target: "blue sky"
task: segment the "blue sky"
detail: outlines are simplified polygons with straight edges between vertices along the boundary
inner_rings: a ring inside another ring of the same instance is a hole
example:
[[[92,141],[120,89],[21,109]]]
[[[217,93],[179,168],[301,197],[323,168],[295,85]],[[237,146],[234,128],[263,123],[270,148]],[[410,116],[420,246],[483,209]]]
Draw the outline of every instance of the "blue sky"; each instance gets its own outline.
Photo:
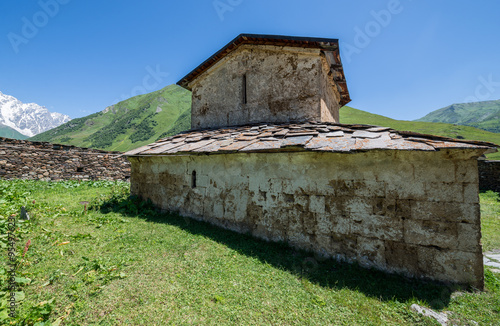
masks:
[[[500,99],[500,1],[445,0],[441,1],[407,0],[311,0],[307,1],[239,0],[162,1],[100,0],[27,0],[0,2],[0,91],[16,97],[24,102],[34,102],[74,118],[88,115],[133,95],[156,90],[176,82],[200,63],[240,33],[252,33],[339,38],[342,58],[352,101],[349,106],[398,119],[415,120],[432,111],[453,103]]]

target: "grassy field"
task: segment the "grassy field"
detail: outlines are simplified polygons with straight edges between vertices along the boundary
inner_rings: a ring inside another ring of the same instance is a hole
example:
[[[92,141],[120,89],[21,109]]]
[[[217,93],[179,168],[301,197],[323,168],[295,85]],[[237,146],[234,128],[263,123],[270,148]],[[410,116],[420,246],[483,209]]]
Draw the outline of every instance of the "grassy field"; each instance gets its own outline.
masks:
[[[484,251],[489,251],[493,249],[500,249],[500,198],[499,194],[491,191],[489,191],[481,194],[481,206],[482,228],[482,233],[483,237],[482,242]]]
[[[16,319],[6,317],[7,260],[6,237],[1,236],[0,279],[0,324],[15,325],[133,325],[197,324],[202,325],[436,325],[435,321],[418,315],[410,310],[410,304],[415,303],[441,311],[449,311],[456,325],[497,325],[500,318],[500,276],[486,269],[486,292],[463,292],[441,285],[412,281],[404,278],[333,261],[316,261],[310,254],[294,250],[284,245],[268,243],[174,215],[158,213],[149,205],[128,197],[127,183],[95,182],[0,181],[0,229],[5,236],[7,216],[18,213],[20,205],[26,205],[31,221],[18,222],[16,231],[18,256],[17,280],[21,287],[18,297],[20,305]],[[488,192],[480,195],[483,218],[483,240],[487,249],[500,248],[500,201],[497,193]],[[29,239],[32,243],[23,258],[23,249]],[[87,212],[82,201],[90,202]]]

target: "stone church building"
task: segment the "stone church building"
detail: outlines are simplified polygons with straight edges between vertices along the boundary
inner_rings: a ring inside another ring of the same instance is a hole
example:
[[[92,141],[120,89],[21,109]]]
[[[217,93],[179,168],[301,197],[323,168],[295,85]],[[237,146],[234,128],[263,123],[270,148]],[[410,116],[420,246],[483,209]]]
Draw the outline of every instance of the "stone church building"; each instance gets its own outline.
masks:
[[[493,144],[398,131],[385,127],[339,124],[339,111],[350,99],[340,58],[338,40],[312,38],[241,34],[178,82],[180,86],[192,91],[192,129],[126,153],[132,165],[131,193],[152,201],[158,207],[242,233],[250,232],[256,237],[272,241],[284,241],[293,246],[339,260],[355,261],[364,266],[405,275],[483,288],[483,271],[478,184],[477,158],[487,152],[496,150]]]

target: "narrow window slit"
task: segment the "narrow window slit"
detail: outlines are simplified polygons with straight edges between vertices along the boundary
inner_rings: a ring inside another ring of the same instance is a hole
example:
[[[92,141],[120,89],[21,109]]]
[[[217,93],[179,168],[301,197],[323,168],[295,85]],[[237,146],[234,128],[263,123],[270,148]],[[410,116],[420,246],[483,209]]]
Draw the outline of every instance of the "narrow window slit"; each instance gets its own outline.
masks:
[[[245,73],[243,76],[243,85],[242,89],[243,89],[242,93],[243,97],[243,104],[247,104],[247,77]]]
[[[196,171],[192,171],[191,186],[191,188],[196,188]]]

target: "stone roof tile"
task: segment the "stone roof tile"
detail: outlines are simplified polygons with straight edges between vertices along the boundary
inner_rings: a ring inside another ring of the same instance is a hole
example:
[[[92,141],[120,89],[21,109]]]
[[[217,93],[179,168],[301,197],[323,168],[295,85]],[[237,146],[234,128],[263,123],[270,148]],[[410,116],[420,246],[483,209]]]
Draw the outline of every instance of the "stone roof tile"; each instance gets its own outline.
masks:
[[[462,149],[477,149],[495,153],[497,145],[492,143],[449,138],[440,136],[419,134],[414,132],[402,131],[397,131],[387,127],[353,124],[320,123],[308,122],[307,123],[279,124],[267,124],[227,127],[216,129],[196,130],[183,132],[174,136],[168,137],[151,144],[127,152],[123,155],[136,156],[188,154],[246,152],[287,151],[291,150],[339,152],[350,152],[374,150],[407,150],[434,151],[447,148]]]

